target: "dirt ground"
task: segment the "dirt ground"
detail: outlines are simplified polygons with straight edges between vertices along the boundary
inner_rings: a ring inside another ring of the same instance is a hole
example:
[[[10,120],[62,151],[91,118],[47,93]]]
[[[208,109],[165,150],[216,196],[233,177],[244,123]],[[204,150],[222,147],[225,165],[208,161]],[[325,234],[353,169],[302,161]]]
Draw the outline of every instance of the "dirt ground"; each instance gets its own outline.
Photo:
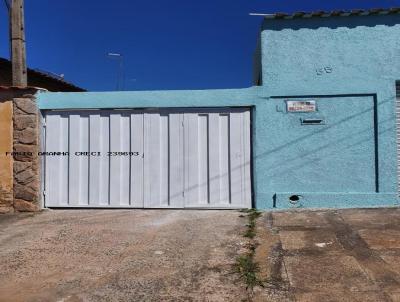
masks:
[[[83,210],[71,211],[60,210],[44,212],[39,214],[23,214],[12,216],[0,215],[0,301],[61,301],[65,302],[86,301],[240,301],[246,297],[246,291],[242,283],[233,272],[232,267],[243,240],[241,236],[244,222],[237,211],[143,210]]]
[[[246,251],[247,241],[242,235],[246,229],[247,218],[237,211],[155,210],[57,210],[34,214],[0,215],[0,301],[53,301],[62,302],[89,301],[245,301],[248,297],[244,284],[232,270],[237,255]],[[258,275],[264,282],[264,287],[255,287],[252,301],[328,301],[400,301],[400,208],[386,209],[361,209],[349,210],[265,212],[257,221],[256,236],[254,241],[258,243],[254,259],[261,265]]]

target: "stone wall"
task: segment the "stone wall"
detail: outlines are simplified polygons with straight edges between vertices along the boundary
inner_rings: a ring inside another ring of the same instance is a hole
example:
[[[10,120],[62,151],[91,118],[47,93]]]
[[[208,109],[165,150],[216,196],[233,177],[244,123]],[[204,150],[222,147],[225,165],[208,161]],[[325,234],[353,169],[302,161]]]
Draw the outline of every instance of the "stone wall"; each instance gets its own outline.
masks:
[[[0,214],[24,211],[37,211],[41,209],[40,162],[38,155],[40,145],[39,118],[39,109],[37,108],[35,95],[38,89],[34,88],[0,87]]]
[[[40,187],[40,159],[38,155],[40,147],[39,112],[36,102],[36,97],[32,94],[26,94],[21,97],[14,98],[13,105],[14,109],[13,122],[14,131],[13,138],[14,164],[13,162],[14,184],[14,209],[17,211],[36,211],[40,209],[41,192]]]

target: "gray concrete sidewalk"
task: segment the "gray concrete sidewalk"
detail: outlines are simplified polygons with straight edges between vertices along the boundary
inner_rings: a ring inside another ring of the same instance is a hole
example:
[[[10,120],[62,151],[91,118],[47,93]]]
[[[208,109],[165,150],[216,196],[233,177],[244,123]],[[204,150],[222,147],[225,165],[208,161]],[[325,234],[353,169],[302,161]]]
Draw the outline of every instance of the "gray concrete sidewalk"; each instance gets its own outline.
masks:
[[[268,258],[266,262],[259,261],[268,282],[266,288],[257,288],[255,300],[262,301],[302,301],[306,302],[353,301],[400,301],[400,209],[396,208],[387,209],[356,209],[332,211],[306,211],[265,213],[258,221],[259,227],[257,236],[267,243],[260,246],[257,254],[259,258]]]

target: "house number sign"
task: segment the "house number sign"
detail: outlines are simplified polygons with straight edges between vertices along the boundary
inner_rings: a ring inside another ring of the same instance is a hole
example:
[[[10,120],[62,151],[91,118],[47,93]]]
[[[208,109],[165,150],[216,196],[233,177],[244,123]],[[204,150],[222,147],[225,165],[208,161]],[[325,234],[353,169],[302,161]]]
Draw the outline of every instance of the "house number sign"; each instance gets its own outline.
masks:
[[[287,107],[287,112],[315,112],[316,110],[316,101],[314,100],[303,101],[293,100],[288,100],[286,101]]]

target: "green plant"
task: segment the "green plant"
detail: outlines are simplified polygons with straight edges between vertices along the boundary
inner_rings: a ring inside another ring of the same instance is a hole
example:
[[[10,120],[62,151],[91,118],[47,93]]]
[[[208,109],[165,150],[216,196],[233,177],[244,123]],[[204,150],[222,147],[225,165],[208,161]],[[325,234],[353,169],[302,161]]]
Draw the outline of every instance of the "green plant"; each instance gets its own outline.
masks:
[[[246,288],[252,291],[255,286],[263,286],[263,281],[258,278],[257,274],[259,271],[259,265],[254,261],[254,257],[256,248],[256,243],[253,241],[248,245],[248,252],[245,254],[237,257],[235,265],[235,271],[239,274],[241,278],[246,284]],[[255,209],[249,209],[247,210],[242,210],[241,212],[247,213],[248,222],[246,225],[246,230],[243,236],[252,240],[256,235],[256,222],[258,218],[263,214]]]
[[[246,212],[248,215],[248,220],[247,229],[245,233],[244,232],[244,237],[250,238],[252,239],[255,237],[256,233],[256,221],[262,214],[262,213],[254,209],[248,209],[250,210],[246,210]]]
[[[236,271],[244,281],[246,284],[246,288],[252,290],[256,285],[262,286],[262,281],[258,279],[257,274],[258,271],[259,273],[259,268],[258,264],[254,261],[254,252],[251,252],[251,253],[239,256],[236,260],[236,262],[235,267]]]

